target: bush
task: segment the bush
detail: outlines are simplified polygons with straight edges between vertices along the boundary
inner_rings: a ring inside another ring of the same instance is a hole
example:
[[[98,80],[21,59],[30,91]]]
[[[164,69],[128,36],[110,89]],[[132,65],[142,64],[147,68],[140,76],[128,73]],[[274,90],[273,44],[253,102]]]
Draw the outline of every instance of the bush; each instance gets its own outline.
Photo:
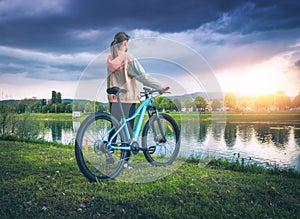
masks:
[[[15,139],[28,140],[37,139],[43,127],[40,127],[40,123],[37,119],[30,115],[30,113],[26,113],[19,115],[16,114],[11,112],[6,111],[0,114],[0,138],[4,140]]]
[[[35,139],[38,137],[40,128],[39,125],[39,121],[31,116],[30,113],[26,113],[21,115],[20,115],[19,119],[17,123],[16,130],[16,134],[19,138],[24,139],[22,138]]]

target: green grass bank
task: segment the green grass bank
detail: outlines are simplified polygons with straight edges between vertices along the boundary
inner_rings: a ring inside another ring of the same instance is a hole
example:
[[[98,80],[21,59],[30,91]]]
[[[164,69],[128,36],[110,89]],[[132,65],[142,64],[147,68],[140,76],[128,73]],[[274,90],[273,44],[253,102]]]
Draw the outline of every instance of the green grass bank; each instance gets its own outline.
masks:
[[[201,121],[215,121],[239,123],[262,123],[266,122],[271,123],[294,124],[300,124],[300,111],[274,111],[270,112],[266,111],[251,111],[247,112],[215,112],[211,113],[209,112],[204,114],[202,113],[190,112],[192,113],[182,112],[174,112],[168,113],[177,120],[181,119],[186,121],[191,120],[199,119]],[[64,113],[58,114],[53,113],[43,114],[39,113],[35,113],[31,115],[36,119],[47,120],[72,120],[72,114],[68,113]],[[79,120],[83,120],[89,114],[83,114],[81,117],[77,118]]]
[[[251,168],[242,169],[238,168],[227,168],[229,163],[215,162],[211,165],[199,166],[196,160],[186,162],[176,171],[162,179],[148,183],[129,183],[116,180],[100,183],[89,183],[80,172],[75,161],[73,147],[50,144],[42,144],[7,141],[0,141],[0,173],[1,177],[0,186],[0,218],[300,218],[300,179],[299,174],[282,171],[265,171],[260,168],[256,170]],[[121,173],[130,175],[130,170],[126,170]]]

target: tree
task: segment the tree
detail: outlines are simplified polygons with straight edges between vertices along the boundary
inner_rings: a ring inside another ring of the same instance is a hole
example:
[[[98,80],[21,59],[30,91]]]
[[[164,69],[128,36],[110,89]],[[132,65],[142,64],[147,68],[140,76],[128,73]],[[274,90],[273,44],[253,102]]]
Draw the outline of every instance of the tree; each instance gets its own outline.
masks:
[[[212,111],[216,111],[222,107],[222,104],[220,100],[218,99],[213,99],[212,104],[211,102]]]
[[[160,104],[164,98],[161,96],[157,96],[155,99],[155,105],[156,105],[158,110],[161,110],[160,105]]]
[[[65,108],[65,112],[68,113],[72,113],[72,105],[70,104],[66,104]]]
[[[41,101],[42,106],[46,105],[46,101],[47,100],[43,99]]]
[[[79,111],[79,102],[76,100],[74,100],[72,105],[74,106],[72,107],[73,109],[71,110],[75,111]]]
[[[191,97],[189,96],[187,96],[187,97],[183,99],[182,104],[183,107],[189,108],[193,107],[193,101]]]
[[[25,113],[26,107],[26,106],[23,101],[20,100],[17,105],[17,113],[22,114],[20,113]]]
[[[179,99],[175,99],[171,102],[174,104],[174,110],[179,111],[181,111],[181,103]]]
[[[293,99],[292,104],[293,107],[300,107],[300,91],[297,96]]]
[[[51,103],[54,104],[57,102],[57,96],[56,91],[53,90],[52,93]]]
[[[46,105],[42,106],[42,113],[49,113],[50,111],[50,105]]]
[[[225,103],[226,107],[228,107],[230,109],[235,109],[236,105],[236,99],[233,93],[227,93],[225,96]]]
[[[282,91],[277,91],[274,95],[274,103],[275,107],[279,108],[280,109],[285,109],[290,107],[291,103],[291,99]]]
[[[164,99],[160,102],[159,107],[159,109],[163,109],[168,110],[170,109],[170,102],[169,98],[162,98]]]
[[[93,105],[89,102],[85,102],[84,108],[84,112],[93,112]]]
[[[36,101],[35,103],[31,105],[31,112],[33,112],[37,113],[41,112],[42,107],[42,103],[40,101]]]
[[[257,108],[263,108],[267,109],[273,106],[274,106],[274,95],[264,95],[260,96],[256,99],[255,104]]]
[[[204,111],[205,111],[207,105],[208,105],[206,100],[202,97],[201,96],[197,96],[194,101],[194,103],[195,105],[198,110],[203,112]]]
[[[61,104],[62,102],[62,96],[60,92],[58,92],[56,96],[56,103],[57,103]]]

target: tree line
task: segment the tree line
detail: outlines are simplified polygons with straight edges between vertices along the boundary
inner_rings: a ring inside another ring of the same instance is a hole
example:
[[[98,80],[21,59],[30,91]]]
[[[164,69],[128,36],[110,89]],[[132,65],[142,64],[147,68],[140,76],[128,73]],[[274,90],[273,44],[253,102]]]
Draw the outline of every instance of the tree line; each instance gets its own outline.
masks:
[[[297,96],[292,99],[286,95],[283,91],[278,91],[273,94],[263,95],[253,98],[243,97],[238,99],[231,93],[227,93],[224,98],[225,104],[228,110],[240,110],[245,109],[251,107],[255,109],[276,110],[288,110],[294,108],[299,108],[300,106],[300,91]]]
[[[194,99],[189,95],[183,98],[178,98],[174,99],[161,96],[156,97],[154,101],[159,111],[165,110],[166,111],[198,111],[202,112],[209,111],[232,110],[243,110],[250,106],[254,109],[260,109],[287,110],[287,109],[300,107],[300,92],[293,100],[282,91],[277,91],[276,93],[269,95],[262,95],[254,99],[245,97],[240,98],[236,98],[233,93],[226,93],[223,100],[217,99],[208,100],[200,96],[198,96]],[[109,104],[101,103],[97,101],[81,101],[75,100],[72,102],[62,102],[62,96],[60,92],[52,91],[51,99],[47,100],[45,99],[39,100],[35,98],[20,100],[6,105],[6,110],[20,114],[28,112],[31,113],[71,113],[74,111],[79,111],[87,113],[98,111],[108,111]]]

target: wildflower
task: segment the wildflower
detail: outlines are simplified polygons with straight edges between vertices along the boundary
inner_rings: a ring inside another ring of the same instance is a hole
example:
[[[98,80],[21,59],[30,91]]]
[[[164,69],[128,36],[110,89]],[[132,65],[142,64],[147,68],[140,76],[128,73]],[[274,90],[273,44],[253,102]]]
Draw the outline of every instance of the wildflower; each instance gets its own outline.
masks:
[[[229,189],[228,188],[227,193],[230,193],[232,191]]]

